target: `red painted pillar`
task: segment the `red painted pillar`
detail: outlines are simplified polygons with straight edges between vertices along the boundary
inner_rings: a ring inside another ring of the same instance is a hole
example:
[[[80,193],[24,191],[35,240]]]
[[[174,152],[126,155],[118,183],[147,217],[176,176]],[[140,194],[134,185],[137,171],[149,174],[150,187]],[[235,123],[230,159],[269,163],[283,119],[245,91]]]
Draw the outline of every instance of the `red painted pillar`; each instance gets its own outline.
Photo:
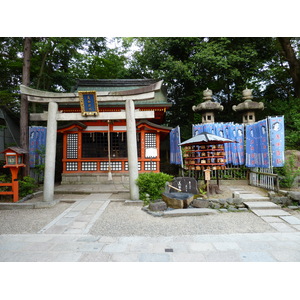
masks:
[[[13,198],[13,202],[17,202],[19,199],[19,188],[18,175],[18,171],[19,171],[18,167],[10,167],[11,172],[12,176],[12,186]]]

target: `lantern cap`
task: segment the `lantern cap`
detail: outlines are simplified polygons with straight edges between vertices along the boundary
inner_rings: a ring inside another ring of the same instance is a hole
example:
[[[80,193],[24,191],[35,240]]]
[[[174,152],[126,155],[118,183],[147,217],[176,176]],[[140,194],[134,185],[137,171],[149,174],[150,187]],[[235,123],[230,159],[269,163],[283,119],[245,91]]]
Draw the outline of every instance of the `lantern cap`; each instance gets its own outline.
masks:
[[[20,147],[12,146],[14,147],[9,147],[0,153],[5,153],[11,151],[16,152],[18,154],[24,154],[28,153],[26,150]]]

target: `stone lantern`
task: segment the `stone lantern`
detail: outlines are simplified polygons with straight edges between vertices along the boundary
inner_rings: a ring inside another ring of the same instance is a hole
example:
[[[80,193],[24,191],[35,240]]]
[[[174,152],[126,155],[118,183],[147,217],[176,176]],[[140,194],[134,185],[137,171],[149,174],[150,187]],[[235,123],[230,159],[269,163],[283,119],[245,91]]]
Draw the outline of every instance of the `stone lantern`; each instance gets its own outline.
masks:
[[[252,101],[253,98],[251,89],[246,88],[242,93],[243,93],[243,98],[245,101],[239,104],[232,107],[233,110],[242,114],[242,120],[243,124],[250,124],[255,123],[255,111],[262,110],[264,109],[264,105],[263,102],[258,102]]]
[[[223,110],[223,106],[219,103],[215,102],[212,101],[212,90],[211,90],[207,88],[207,89],[203,91],[203,98],[204,102],[192,107],[193,111],[196,112],[202,113],[202,122],[203,124],[208,123],[214,123],[215,121],[215,111],[221,111]]]

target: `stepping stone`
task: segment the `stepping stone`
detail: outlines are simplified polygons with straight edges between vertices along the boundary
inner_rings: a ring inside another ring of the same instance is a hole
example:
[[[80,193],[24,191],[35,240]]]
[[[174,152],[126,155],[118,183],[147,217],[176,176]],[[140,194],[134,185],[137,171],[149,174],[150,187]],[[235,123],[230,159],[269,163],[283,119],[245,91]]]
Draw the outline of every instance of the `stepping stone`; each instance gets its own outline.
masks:
[[[290,214],[280,209],[253,209],[252,212],[258,216],[262,217],[265,216],[290,216]]]
[[[248,207],[248,208],[252,210],[253,209],[280,209],[280,206],[272,202],[268,201],[259,202],[255,201],[254,202],[250,202],[246,201],[248,202],[244,202],[242,203]]]
[[[277,230],[277,231],[282,232],[294,232],[297,230],[293,228],[292,227],[285,223],[270,223],[270,227],[271,226]]]
[[[195,208],[191,209],[176,209],[164,212],[163,217],[170,217],[187,216],[195,216],[204,215],[217,214],[218,212],[217,210],[206,208]]]
[[[297,218],[293,216],[281,216],[280,218],[287,222],[288,223],[292,225],[300,225],[300,219]]]
[[[270,216],[272,217],[261,217],[265,222],[270,223],[284,223],[284,222],[280,217],[276,217]]]
[[[258,194],[242,194],[241,192],[240,197],[241,199],[248,200],[257,200],[266,201],[270,200],[269,197],[265,197]]]

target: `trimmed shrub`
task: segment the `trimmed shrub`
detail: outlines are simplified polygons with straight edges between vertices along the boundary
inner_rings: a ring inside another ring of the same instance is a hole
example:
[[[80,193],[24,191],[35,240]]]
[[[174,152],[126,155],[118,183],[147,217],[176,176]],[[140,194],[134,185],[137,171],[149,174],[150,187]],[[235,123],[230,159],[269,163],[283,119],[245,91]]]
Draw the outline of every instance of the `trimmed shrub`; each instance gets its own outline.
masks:
[[[163,193],[166,183],[167,182],[172,180],[173,176],[163,173],[156,173],[150,172],[152,173],[143,173],[139,174],[139,176],[136,182],[138,187],[139,187],[140,199],[143,200],[145,205],[148,205],[149,203],[161,198],[161,194]]]

